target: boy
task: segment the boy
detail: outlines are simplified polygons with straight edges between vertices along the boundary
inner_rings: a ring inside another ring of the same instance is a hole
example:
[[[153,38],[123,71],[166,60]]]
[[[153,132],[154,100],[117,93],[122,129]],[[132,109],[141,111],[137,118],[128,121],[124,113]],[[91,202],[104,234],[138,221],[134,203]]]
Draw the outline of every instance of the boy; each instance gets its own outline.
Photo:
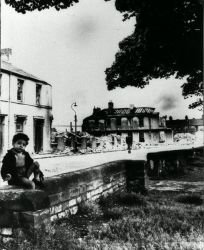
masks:
[[[25,148],[28,144],[29,138],[26,134],[22,133],[17,133],[19,134],[14,135],[12,142],[13,148],[9,150],[8,151],[3,160],[3,164],[1,170],[1,175],[3,180],[8,182],[9,185],[14,185],[30,189],[35,189],[36,185],[40,187],[42,187],[43,175],[39,168],[39,163],[33,161],[28,152],[25,151]],[[35,178],[31,181],[29,178],[33,172]]]

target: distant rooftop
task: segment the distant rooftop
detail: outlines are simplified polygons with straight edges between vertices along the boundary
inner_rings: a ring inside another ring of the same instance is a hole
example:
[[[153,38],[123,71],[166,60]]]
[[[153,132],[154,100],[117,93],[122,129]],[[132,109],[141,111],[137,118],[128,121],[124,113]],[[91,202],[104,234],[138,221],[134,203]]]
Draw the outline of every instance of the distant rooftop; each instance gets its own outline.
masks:
[[[118,115],[127,115],[131,113],[135,113],[139,114],[143,113],[146,114],[150,114],[154,113],[155,108],[147,107],[135,107],[131,108],[114,108],[113,114]],[[108,109],[106,109],[105,112],[108,112]]]
[[[1,60],[1,71],[6,72],[8,72],[18,76],[22,77],[36,81],[40,82],[44,84],[50,85],[50,84],[43,80],[31,74],[26,72],[23,70],[16,67],[9,62],[7,62],[3,60]]]

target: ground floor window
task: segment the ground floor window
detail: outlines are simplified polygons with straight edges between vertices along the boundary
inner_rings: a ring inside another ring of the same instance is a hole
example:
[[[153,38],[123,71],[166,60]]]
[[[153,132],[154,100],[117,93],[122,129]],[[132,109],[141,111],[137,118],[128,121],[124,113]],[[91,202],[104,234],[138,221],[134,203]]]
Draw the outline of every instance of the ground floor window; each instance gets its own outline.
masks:
[[[3,134],[4,120],[4,116],[1,116],[0,114],[0,155],[2,153],[3,149],[3,136],[4,132]]]
[[[145,132],[139,132],[139,142],[145,142],[144,133]]]

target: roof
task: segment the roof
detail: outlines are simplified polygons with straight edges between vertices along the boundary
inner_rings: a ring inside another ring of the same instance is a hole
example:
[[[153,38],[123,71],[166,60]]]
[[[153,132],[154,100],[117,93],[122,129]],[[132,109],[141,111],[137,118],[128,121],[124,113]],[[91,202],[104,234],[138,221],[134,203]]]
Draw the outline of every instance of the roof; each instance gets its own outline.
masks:
[[[1,60],[1,71],[9,72],[9,73],[22,77],[33,80],[39,82],[44,83],[42,84],[50,85],[50,84],[43,80],[29,73],[28,73],[21,69],[16,67],[10,63],[3,60]]]
[[[148,115],[156,115],[160,114],[158,112],[154,112],[155,108],[149,107],[134,107],[132,108],[115,108],[109,109],[111,108],[106,109],[94,108],[93,114],[92,115],[85,118],[84,121],[91,119],[102,117],[113,116],[124,116],[135,115],[135,114],[139,115],[143,114]]]
[[[114,109],[114,113],[112,114],[119,115],[124,115],[132,113],[140,114],[142,113],[146,114],[150,114],[154,113],[155,108],[145,107],[134,107],[133,109],[129,108],[118,108]]]

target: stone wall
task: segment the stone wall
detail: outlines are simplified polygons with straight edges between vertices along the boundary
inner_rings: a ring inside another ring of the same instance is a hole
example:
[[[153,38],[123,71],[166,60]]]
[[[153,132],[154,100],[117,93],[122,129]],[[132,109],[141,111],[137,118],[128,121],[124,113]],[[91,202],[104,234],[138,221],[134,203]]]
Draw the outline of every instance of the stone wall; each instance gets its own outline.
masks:
[[[155,178],[167,178],[170,176],[175,176],[179,174],[185,173],[188,166],[193,160],[193,158],[200,155],[204,155],[204,149],[203,147],[199,147],[197,148],[186,149],[180,150],[162,151],[158,152],[150,153],[147,154],[147,162],[146,169],[148,176]]]
[[[119,161],[111,162],[83,170],[63,174],[47,178],[45,181],[45,186],[44,190],[28,190],[18,189],[14,187],[9,187],[6,189],[0,189],[0,232],[3,237],[11,237],[23,230],[30,231],[37,229],[43,225],[48,226],[52,221],[77,212],[78,204],[84,201],[97,199],[101,196],[118,190],[139,191],[143,189],[145,184],[144,177],[144,169],[145,161],[123,160],[125,161]]]

